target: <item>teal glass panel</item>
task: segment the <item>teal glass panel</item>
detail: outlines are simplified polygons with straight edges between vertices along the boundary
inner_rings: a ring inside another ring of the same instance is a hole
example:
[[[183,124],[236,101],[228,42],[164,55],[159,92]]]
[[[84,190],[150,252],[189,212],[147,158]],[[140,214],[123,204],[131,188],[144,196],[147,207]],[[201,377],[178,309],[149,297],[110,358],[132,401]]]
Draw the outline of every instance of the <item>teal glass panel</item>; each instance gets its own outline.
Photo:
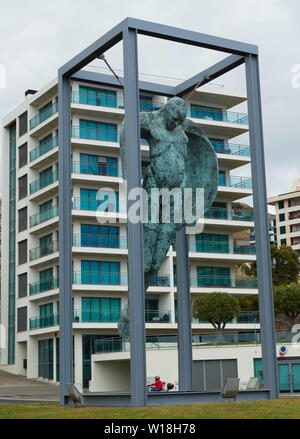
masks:
[[[300,392],[300,364],[298,363],[292,363],[291,368],[292,368],[293,380],[293,391],[296,392]]]

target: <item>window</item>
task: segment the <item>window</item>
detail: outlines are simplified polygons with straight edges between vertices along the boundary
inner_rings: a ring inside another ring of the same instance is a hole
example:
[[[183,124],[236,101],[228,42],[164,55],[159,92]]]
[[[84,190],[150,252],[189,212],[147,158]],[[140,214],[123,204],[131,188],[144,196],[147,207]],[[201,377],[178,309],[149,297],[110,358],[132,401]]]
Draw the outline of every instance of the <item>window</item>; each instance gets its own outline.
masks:
[[[22,273],[24,274],[18,275],[18,296],[19,298],[26,297],[27,295],[27,273]]]
[[[231,287],[230,268],[208,267],[197,267],[197,283],[198,287],[217,286],[215,287],[224,286]]]
[[[55,324],[54,320],[53,307],[53,303],[47,303],[49,304],[41,305],[40,306],[40,328],[51,326]]]
[[[281,242],[281,247],[283,245],[287,245],[287,240],[286,239],[282,239]]]
[[[28,151],[27,144],[26,142],[25,144],[21,146],[18,148],[19,156],[19,168],[20,168],[26,165],[28,161],[27,154],[27,149]]]
[[[279,221],[281,222],[285,221],[285,214],[283,213],[284,214],[279,214]]]
[[[18,243],[18,263],[19,265],[23,264],[27,262],[27,240],[24,240]]]
[[[120,299],[108,298],[89,298],[82,297],[82,322],[117,322],[120,317]]]
[[[98,247],[115,248],[119,247],[119,227],[107,226],[91,225],[81,224],[81,246],[90,247]]]
[[[42,257],[50,254],[53,252],[53,248],[52,233],[40,238],[39,241],[40,253],[40,257]]]
[[[48,339],[46,340],[39,340],[38,343],[38,376],[42,378],[53,380],[53,339]]]
[[[218,219],[227,219],[228,217],[227,204],[222,202],[214,202],[211,207],[206,213],[206,217]]]
[[[221,186],[226,186],[226,176],[225,171],[221,170],[219,170],[218,185]]]
[[[80,154],[80,173],[90,174],[95,175],[99,175],[118,176],[117,158],[105,157],[101,156],[84,154]]]
[[[51,289],[55,288],[53,274],[53,268],[51,268],[44,270],[40,271],[39,275],[40,281],[40,287],[39,291],[41,292],[50,290]]]
[[[119,212],[118,201],[118,192],[99,191],[92,189],[80,189],[80,210],[99,210],[105,212]]]
[[[217,153],[230,153],[231,151],[229,145],[226,145],[224,139],[210,138],[209,139],[214,149]]]
[[[116,107],[117,100],[116,97],[116,92],[114,91],[103,89],[97,89],[88,87],[84,87],[80,86],[79,89],[79,104],[85,104],[101,106],[110,107]]]
[[[89,261],[81,260],[81,283],[84,284],[120,285],[120,262],[111,262]]]
[[[28,129],[27,127],[28,123],[27,114],[27,110],[26,112],[22,114],[19,118],[19,137],[20,137],[26,133]]]
[[[19,200],[23,199],[23,198],[27,197],[27,174],[18,179],[19,187]]]
[[[50,200],[40,205],[39,208],[40,218],[40,222],[47,221],[45,220],[51,219],[54,214],[53,204],[53,200]]]
[[[284,209],[284,201],[279,201],[278,206],[279,209]]]
[[[27,308],[26,306],[17,309],[17,330],[18,332],[27,331]]]
[[[200,235],[196,235],[196,250],[197,252],[201,252],[224,253],[229,253],[228,237],[227,235],[205,234],[198,234]]]
[[[204,106],[202,104],[201,106],[197,105],[191,104],[191,117],[194,118],[207,119],[221,121],[223,120],[223,113],[222,109]]]
[[[145,299],[145,321],[147,322],[151,322],[153,319],[154,318],[159,316],[159,300],[157,299]]]
[[[142,95],[140,97],[140,111],[152,111],[152,96]]]
[[[117,125],[113,124],[84,120],[80,120],[80,138],[92,139],[93,140],[99,140],[117,142]]]
[[[282,235],[286,234],[286,226],[281,226],[280,229],[280,234]]]
[[[19,210],[18,213],[18,232],[21,232],[27,229],[27,207],[24,208]]]
[[[52,166],[48,168],[39,173],[40,181],[39,189],[40,189],[54,182],[54,174],[52,170]]]

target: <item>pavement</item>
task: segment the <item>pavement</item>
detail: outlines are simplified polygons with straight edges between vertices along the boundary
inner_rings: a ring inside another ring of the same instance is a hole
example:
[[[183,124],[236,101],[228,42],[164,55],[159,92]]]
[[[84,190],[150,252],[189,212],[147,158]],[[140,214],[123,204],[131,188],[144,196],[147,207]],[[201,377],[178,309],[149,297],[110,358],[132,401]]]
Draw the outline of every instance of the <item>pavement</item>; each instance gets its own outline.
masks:
[[[59,402],[59,385],[52,383],[48,383],[44,380],[32,379],[28,379],[24,376],[16,375],[6,372],[0,370],[0,403],[33,402]]]

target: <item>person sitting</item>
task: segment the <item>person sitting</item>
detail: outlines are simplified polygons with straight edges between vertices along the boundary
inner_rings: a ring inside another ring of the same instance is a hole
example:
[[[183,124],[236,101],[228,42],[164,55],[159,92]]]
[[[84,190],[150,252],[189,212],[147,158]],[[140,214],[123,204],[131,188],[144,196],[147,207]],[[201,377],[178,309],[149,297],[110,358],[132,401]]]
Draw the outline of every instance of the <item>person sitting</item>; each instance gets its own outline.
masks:
[[[154,383],[149,385],[150,391],[162,391],[163,389],[163,384],[161,380],[160,381],[160,376],[156,375],[158,376],[155,376],[155,381]]]

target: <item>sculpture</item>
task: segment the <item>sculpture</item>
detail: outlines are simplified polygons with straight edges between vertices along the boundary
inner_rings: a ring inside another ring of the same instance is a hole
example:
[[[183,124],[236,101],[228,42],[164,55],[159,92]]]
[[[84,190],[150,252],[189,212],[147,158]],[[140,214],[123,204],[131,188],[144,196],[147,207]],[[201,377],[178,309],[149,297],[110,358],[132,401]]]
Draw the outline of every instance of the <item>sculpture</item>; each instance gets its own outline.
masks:
[[[147,140],[150,150],[150,162],[143,180],[143,187],[148,195],[148,206],[151,206],[151,189],[161,189],[166,188],[171,190],[179,187],[185,197],[184,188],[190,188],[195,192],[196,188],[204,188],[204,211],[210,207],[216,196],[218,184],[218,163],[216,154],[202,128],[197,125],[192,121],[186,118],[187,112],[187,107],[184,101],[177,96],[167,101],[162,109],[152,112],[140,112],[140,120],[141,138]],[[152,278],[158,271],[172,242],[175,241],[176,231],[181,229],[186,223],[184,219],[179,222],[174,222],[178,209],[182,209],[182,204],[171,203],[170,223],[162,223],[161,218],[161,201],[159,201],[159,223],[151,222],[150,212],[148,222],[143,224],[145,289],[149,286]],[[122,164],[123,178],[127,177],[126,165],[125,126],[123,121],[120,136],[120,144]],[[193,211],[196,207],[194,196],[193,201]],[[198,218],[193,223],[187,225],[194,225]]]

